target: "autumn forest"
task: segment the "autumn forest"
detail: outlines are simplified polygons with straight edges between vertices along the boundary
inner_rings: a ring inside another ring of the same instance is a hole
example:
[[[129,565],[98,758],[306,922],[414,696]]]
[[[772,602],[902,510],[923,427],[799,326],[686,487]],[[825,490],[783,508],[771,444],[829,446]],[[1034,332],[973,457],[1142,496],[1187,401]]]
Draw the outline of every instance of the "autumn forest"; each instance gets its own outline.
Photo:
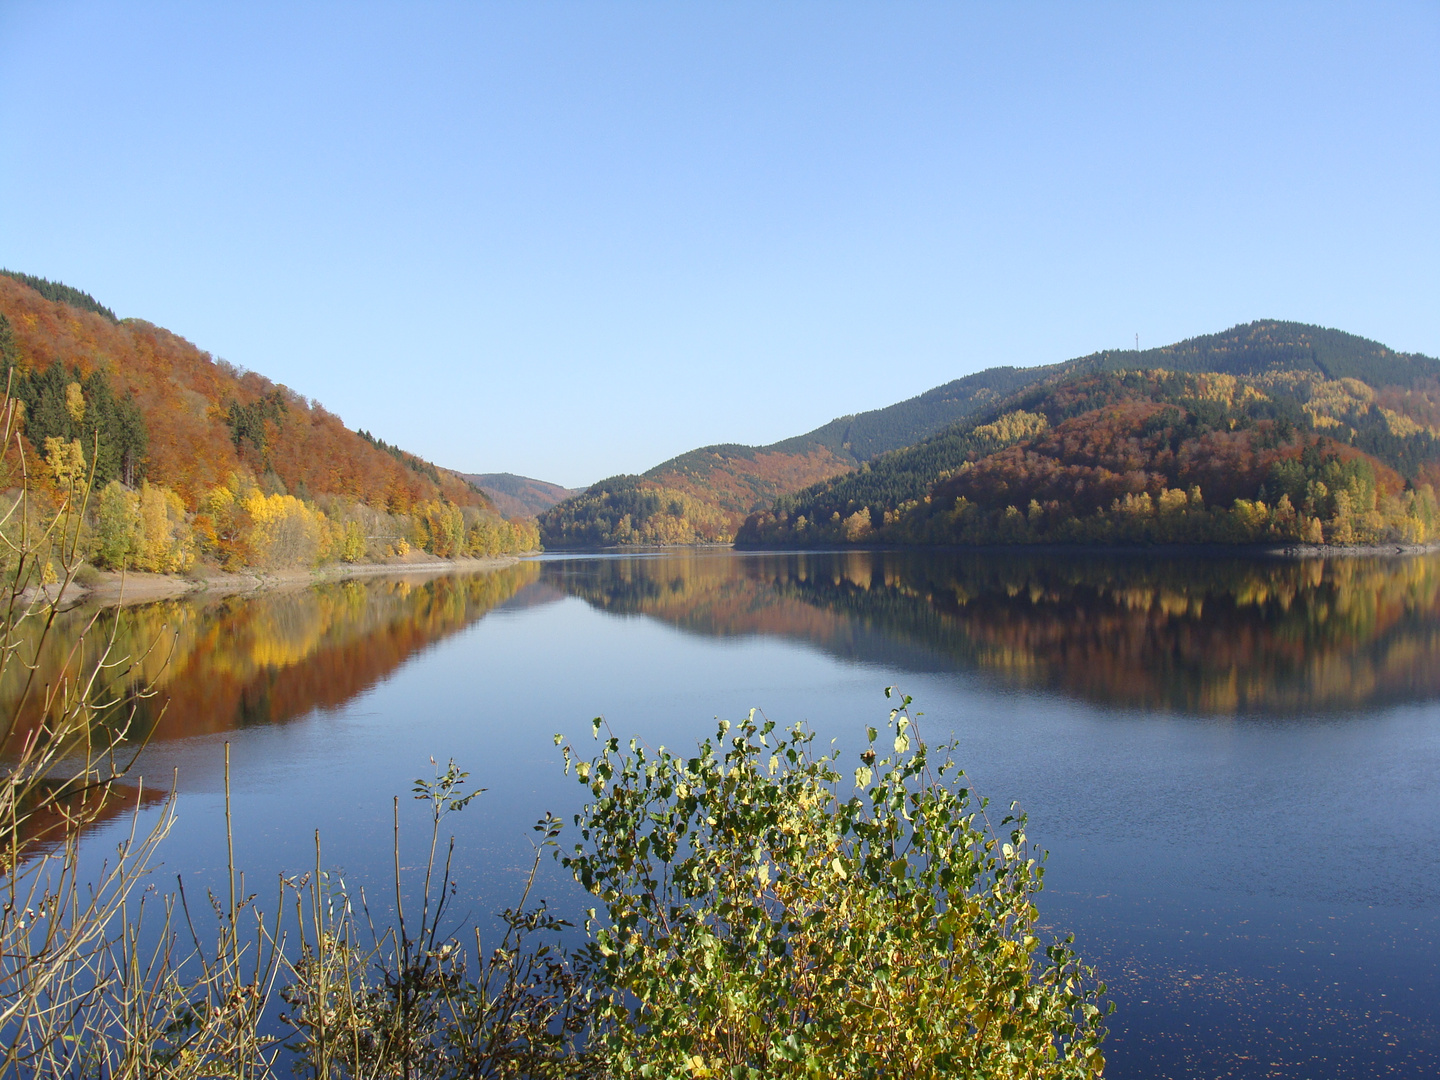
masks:
[[[1039,369],[994,368],[873,413],[842,418],[809,434],[767,447],[716,446],[692,451],[644,474],[604,480],[540,515],[541,539],[550,547],[711,542],[755,548],[869,545],[1156,544],[1425,545],[1440,537],[1434,486],[1440,478],[1440,360],[1400,353],[1354,335],[1301,324],[1263,321],[1146,352],[1103,352]]]
[[[83,542],[96,567],[178,573],[200,564],[227,570],[298,567],[434,556],[484,556],[538,549],[712,543],[754,547],[1064,544],[1427,544],[1440,536],[1440,362],[1319,326],[1263,321],[1142,353],[1109,351],[1039,368],[996,367],[768,446],[718,445],[691,450],[640,475],[615,476],[576,492],[511,474],[460,474],[420,458],[366,430],[350,430],[320,403],[219,359],[143,319],[124,319],[74,287],[10,271],[0,272],[0,361],[15,408],[6,465],[12,490],[21,476],[56,499],[81,482],[91,485]]]
[[[0,359],[22,440],[6,447],[7,487],[17,488],[23,471],[33,491],[52,492],[57,503],[74,484],[92,485],[82,542],[96,567],[177,573],[204,562],[226,570],[300,568],[328,563],[394,559],[418,550],[440,557],[496,555],[539,547],[534,522],[502,517],[482,492],[466,480],[366,433],[352,431],[321,405],[256,373],[220,361],[175,335],[140,319],[121,319],[77,289],[25,275],[0,273]]]

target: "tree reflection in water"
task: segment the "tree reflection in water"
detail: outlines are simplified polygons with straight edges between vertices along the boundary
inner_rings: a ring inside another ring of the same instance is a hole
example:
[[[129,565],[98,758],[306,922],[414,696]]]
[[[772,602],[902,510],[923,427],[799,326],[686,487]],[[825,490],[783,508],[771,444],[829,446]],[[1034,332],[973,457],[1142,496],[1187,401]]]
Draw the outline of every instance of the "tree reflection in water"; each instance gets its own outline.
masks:
[[[437,641],[465,629],[538,577],[539,567],[531,561],[488,573],[424,579],[392,578],[335,582],[297,590],[205,600],[178,599],[104,611],[84,646],[95,649],[113,630],[116,656],[131,658],[115,669],[112,683],[101,692],[121,699],[120,712],[136,709],[131,737],[168,740],[290,720],[318,708],[336,708],[384,679],[403,663]],[[20,641],[21,654],[38,665],[38,686],[58,679],[66,666],[78,671],[84,657],[70,655],[77,636],[94,613],[83,609],[66,612],[38,658]],[[21,666],[16,664],[0,685],[0,701],[11,703],[21,690]],[[33,725],[41,712],[35,701],[26,700],[25,721]],[[134,690],[153,681],[157,693],[142,700]]]
[[[1440,697],[1440,557],[1260,560],[872,552],[753,554],[683,551],[656,557],[569,558],[469,576],[337,582],[294,591],[210,600],[178,599],[100,613],[101,629],[116,633],[118,654],[135,658],[108,690],[121,697],[154,679],[157,696],[132,702],[138,714],[133,734],[165,740],[282,722],[321,708],[336,708],[374,685],[428,646],[473,624],[498,605],[522,594],[539,602],[570,594],[610,613],[647,615],[703,637],[765,635],[806,642],[845,660],[881,662],[912,670],[982,672],[1014,685],[1049,689],[1099,704],[1203,714],[1294,715]],[[67,612],[38,662],[39,685],[55,681],[89,612]],[[12,702],[19,687],[17,664],[0,688],[0,701]]]
[[[1294,715],[1440,697],[1440,556],[1284,560],[848,551],[843,553],[715,554],[550,563],[544,579],[606,611],[645,614],[701,635],[766,634],[806,641],[842,658],[893,663],[919,670],[980,671],[1017,685],[1046,688],[1104,705],[1206,714]]]

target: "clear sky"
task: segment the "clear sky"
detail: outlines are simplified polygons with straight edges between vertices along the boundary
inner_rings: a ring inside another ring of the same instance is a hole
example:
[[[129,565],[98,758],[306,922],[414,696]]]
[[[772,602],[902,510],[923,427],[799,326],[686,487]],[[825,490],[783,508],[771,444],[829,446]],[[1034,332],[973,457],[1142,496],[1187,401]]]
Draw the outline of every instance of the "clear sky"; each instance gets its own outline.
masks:
[[[1044,364],[1103,348],[1157,345],[1265,316],[1310,321],[1370,336],[1398,349],[1440,353],[1440,3],[1385,4],[461,3],[0,3],[0,265],[64,281],[320,401],[348,422],[461,471],[515,471],[576,487],[713,441],[767,443],[995,364]]]

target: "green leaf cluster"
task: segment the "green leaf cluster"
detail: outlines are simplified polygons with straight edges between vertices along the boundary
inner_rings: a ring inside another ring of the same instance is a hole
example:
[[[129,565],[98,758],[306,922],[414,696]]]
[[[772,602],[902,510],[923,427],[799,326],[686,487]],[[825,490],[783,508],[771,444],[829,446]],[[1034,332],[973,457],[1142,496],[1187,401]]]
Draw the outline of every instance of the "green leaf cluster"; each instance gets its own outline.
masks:
[[[1031,850],[1023,815],[1012,809],[996,832],[944,746],[931,754],[903,697],[882,729],[872,729],[854,772],[842,774],[836,758],[815,753],[814,734],[801,725],[783,732],[754,714],[735,726],[723,723],[692,757],[607,738],[598,756],[582,761],[568,744],[563,752],[592,798],[576,820],[580,838],[563,862],[601,905],[591,911],[588,968],[597,998],[592,1045],[618,1077],[1097,1077],[1103,1072],[1103,988],[1064,940],[1041,943],[1035,900],[1041,886],[1043,856]]]

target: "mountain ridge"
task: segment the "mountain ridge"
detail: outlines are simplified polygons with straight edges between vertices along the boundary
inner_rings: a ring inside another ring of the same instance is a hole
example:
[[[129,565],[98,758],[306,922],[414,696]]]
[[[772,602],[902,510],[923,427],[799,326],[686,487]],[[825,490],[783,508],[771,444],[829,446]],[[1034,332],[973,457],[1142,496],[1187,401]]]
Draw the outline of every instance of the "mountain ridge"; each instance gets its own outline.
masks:
[[[995,367],[957,379],[890,406],[837,418],[806,433],[760,447],[721,443],[680,454],[641,474],[607,478],[541,515],[542,539],[551,547],[617,543],[721,542],[735,536],[740,505],[748,498],[755,514],[757,503],[778,500],[930,439],[971,419],[979,425],[1002,414],[1005,400],[1087,374],[1148,369],[1250,376],[1279,371],[1310,373],[1328,383],[1366,376],[1373,384],[1405,386],[1440,376],[1440,362],[1420,354],[1399,353],[1379,343],[1343,331],[1270,318],[1144,350],[1103,350],[1062,362],[1029,368]]]
[[[741,546],[823,546],[865,543],[930,544],[1198,542],[1425,543],[1438,536],[1433,486],[1440,482],[1440,361],[1420,354],[1402,354],[1355,335],[1296,323],[1256,322],[1147,353],[1151,366],[1127,366],[1127,354],[1094,354],[1071,363],[1061,375],[1026,388],[988,412],[914,445],[775,501],[769,509],[750,516],[735,538]]]
[[[570,547],[614,543],[727,543],[748,514],[779,496],[855,467],[886,450],[901,448],[996,402],[1034,373],[1049,371],[1053,366],[1031,369],[1002,366],[958,378],[902,401],[870,411],[838,417],[810,431],[765,445],[713,444],[677,455],[639,475],[625,474],[600,480],[539,515],[543,541],[547,547]]]

